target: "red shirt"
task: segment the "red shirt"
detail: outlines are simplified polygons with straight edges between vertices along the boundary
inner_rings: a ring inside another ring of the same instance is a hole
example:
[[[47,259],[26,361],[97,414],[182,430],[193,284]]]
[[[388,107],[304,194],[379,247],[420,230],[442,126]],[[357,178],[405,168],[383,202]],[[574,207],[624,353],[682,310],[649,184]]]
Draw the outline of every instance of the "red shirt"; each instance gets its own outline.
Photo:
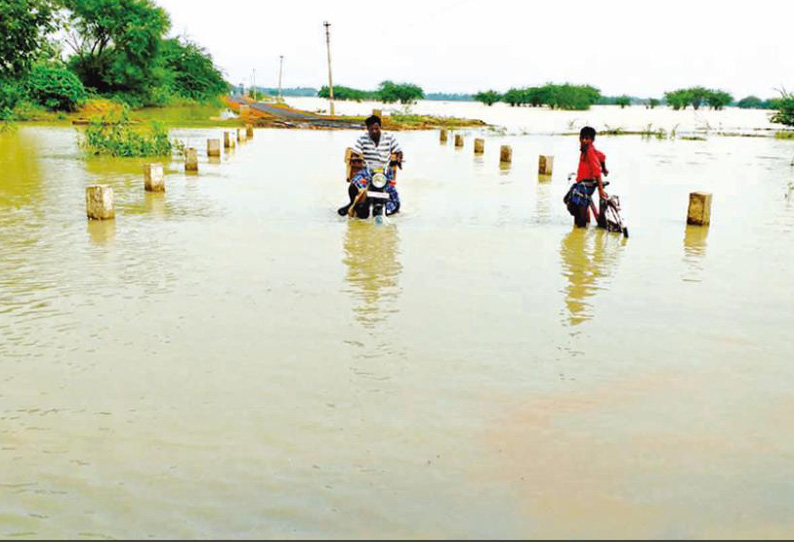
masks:
[[[577,175],[577,182],[585,180],[593,180],[597,181],[601,179],[601,161],[599,158],[599,152],[595,149],[593,145],[589,145],[585,152],[581,152],[580,159]]]

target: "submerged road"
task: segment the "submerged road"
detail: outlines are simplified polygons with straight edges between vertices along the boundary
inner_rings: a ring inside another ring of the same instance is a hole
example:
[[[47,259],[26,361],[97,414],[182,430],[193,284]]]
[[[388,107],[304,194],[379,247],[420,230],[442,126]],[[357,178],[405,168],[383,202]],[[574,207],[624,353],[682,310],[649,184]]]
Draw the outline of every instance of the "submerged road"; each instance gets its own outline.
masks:
[[[234,97],[233,102],[243,105],[247,105],[253,109],[267,114],[283,121],[288,124],[299,125],[307,125],[323,127],[344,128],[359,129],[363,127],[363,123],[343,119],[339,119],[285,108],[265,103],[249,103]]]

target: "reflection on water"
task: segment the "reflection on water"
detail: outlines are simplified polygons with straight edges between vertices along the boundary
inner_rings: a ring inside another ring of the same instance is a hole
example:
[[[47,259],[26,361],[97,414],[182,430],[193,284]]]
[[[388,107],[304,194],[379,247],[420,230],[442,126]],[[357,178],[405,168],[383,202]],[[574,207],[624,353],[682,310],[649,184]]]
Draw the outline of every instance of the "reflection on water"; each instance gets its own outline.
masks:
[[[95,220],[87,220],[87,230],[93,243],[99,246],[110,244],[115,240],[116,234],[116,220],[105,220],[101,221]]]
[[[348,269],[346,280],[350,287],[347,291],[352,294],[357,303],[354,309],[356,320],[367,329],[372,329],[386,319],[389,313],[395,310],[396,302],[400,292],[398,280],[403,265],[398,261],[399,251],[399,231],[395,225],[377,225],[367,221],[353,220],[349,222],[344,244],[344,262]]]
[[[701,282],[704,269],[704,261],[706,256],[708,235],[710,230],[709,227],[688,225],[686,228],[684,242],[684,261],[687,267],[687,272],[682,279],[687,282]]]
[[[161,217],[166,215],[167,210],[166,197],[164,193],[145,192],[144,201],[146,211],[152,214],[152,215]]]
[[[616,266],[625,241],[622,237],[599,229],[586,229],[574,228],[562,241],[560,251],[564,276],[569,280],[565,291],[567,311],[563,323],[574,327],[592,319],[594,315],[592,304],[588,300],[604,287],[603,281],[610,276]]]

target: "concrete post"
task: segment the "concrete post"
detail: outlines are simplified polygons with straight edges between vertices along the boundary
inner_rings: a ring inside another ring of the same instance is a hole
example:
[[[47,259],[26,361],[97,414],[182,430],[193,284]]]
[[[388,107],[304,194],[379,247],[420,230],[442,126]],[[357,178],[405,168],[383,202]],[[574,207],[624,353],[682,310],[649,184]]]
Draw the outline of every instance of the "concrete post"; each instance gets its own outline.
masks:
[[[695,192],[690,194],[690,199],[688,213],[687,224],[694,225],[704,226],[710,224],[710,219],[712,203],[712,194],[703,192]]]
[[[163,165],[159,163],[153,163],[144,165],[144,183],[145,191],[152,192],[165,192],[165,180],[164,176]]]
[[[237,141],[240,142],[245,142],[247,138],[246,137],[246,131],[243,129],[238,129],[237,132]]]
[[[210,157],[221,157],[221,143],[220,139],[207,139],[207,155]]]
[[[110,220],[115,218],[113,191],[112,187],[108,185],[91,185],[86,188],[86,210],[88,219],[93,220]]]
[[[464,145],[464,139],[463,135],[457,134],[455,136],[455,147],[458,148],[462,148]]]
[[[484,152],[485,144],[484,139],[483,139],[477,138],[479,139],[475,139],[474,146],[474,153],[477,154],[483,154]]]
[[[234,148],[235,146],[235,138],[233,133],[231,132],[225,131],[224,134],[224,148],[229,149]]]
[[[539,171],[538,171],[540,175],[549,176],[553,174],[553,168],[554,156],[543,156],[543,155],[539,157]]]
[[[199,169],[198,164],[197,149],[190,147],[185,150],[185,160],[186,158],[185,167],[185,171],[198,172]]]
[[[440,142],[446,144],[448,140],[448,130],[444,129],[443,128],[440,132]]]
[[[500,152],[500,162],[504,164],[508,164],[512,162],[512,148],[509,146],[502,146]]]
[[[254,137],[254,130],[253,125],[247,123],[246,128],[246,135],[247,139],[253,139]]]
[[[240,108],[239,115],[244,118],[248,116],[250,113],[250,106],[246,105],[241,105]]]

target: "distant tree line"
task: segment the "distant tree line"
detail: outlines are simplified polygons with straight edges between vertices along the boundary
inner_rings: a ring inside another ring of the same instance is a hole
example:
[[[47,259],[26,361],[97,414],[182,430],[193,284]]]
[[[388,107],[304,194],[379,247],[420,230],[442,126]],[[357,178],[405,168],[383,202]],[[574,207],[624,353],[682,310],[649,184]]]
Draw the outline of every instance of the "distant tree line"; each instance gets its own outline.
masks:
[[[493,90],[480,92],[474,95],[474,99],[490,106],[498,102],[506,103],[513,107],[520,107],[524,106],[535,107],[547,106],[552,109],[571,110],[586,110],[601,100],[601,93],[599,89],[588,85],[556,84],[547,84],[540,87],[512,88],[503,94]]]
[[[228,85],[207,51],[187,38],[165,38],[172,25],[168,14],[151,0],[1,0],[0,5],[0,87],[0,117],[9,118],[20,102],[28,102],[48,109],[62,111],[74,110],[82,101],[92,96],[115,98],[133,106],[164,105],[178,101],[202,101],[215,99],[227,91]]]
[[[410,104],[424,98],[424,92],[422,88],[413,84],[403,83],[399,84],[387,80],[380,84],[378,90],[372,91],[366,91],[343,86],[334,86],[334,99],[344,101],[377,101],[385,103],[395,103]],[[317,95],[322,98],[331,98],[328,86],[323,86],[320,90]]]

